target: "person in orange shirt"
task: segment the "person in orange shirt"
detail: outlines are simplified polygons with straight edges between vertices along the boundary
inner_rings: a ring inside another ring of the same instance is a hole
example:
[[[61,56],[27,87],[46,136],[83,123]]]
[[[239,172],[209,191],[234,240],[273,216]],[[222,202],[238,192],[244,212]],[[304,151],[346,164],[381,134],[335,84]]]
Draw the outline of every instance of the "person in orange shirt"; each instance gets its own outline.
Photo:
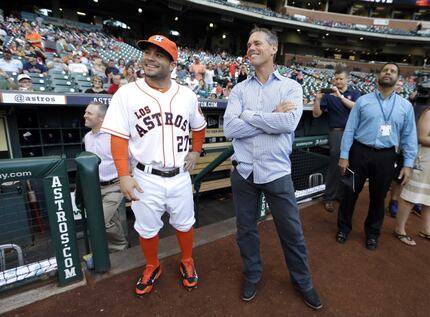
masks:
[[[44,50],[42,43],[42,38],[41,36],[36,30],[28,29],[26,35],[25,39],[31,46],[41,48],[39,49]]]

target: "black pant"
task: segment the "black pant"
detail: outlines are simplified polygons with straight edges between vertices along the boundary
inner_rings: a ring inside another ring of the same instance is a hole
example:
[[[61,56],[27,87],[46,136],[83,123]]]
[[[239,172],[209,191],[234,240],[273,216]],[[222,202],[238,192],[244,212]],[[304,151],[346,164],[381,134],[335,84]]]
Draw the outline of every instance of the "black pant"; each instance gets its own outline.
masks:
[[[368,238],[378,238],[380,234],[380,229],[383,223],[384,217],[384,201],[394,175],[395,151],[394,147],[380,150],[376,150],[355,141],[354,142],[349,153],[349,167],[355,174],[355,192],[346,186],[344,186],[344,196],[339,206],[338,219],[338,230],[348,234],[352,228],[352,218],[356,202],[367,178],[369,179],[369,203],[368,214],[365,223],[365,233]]]

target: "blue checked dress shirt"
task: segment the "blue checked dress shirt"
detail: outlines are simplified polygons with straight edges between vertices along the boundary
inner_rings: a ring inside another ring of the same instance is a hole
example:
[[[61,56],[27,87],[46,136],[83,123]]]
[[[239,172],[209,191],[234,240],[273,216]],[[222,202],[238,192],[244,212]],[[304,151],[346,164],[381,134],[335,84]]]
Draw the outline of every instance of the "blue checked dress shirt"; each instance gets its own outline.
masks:
[[[280,75],[278,71],[274,71],[269,77],[267,82],[262,84],[255,75],[235,86],[229,96],[227,108],[224,115],[224,133],[227,138],[233,138],[232,142],[235,152],[232,159],[238,161],[237,170],[242,177],[247,178],[253,173],[254,183],[261,184],[268,183],[291,173],[291,162],[289,157],[291,153],[294,139],[294,132],[300,120],[303,110],[303,93],[301,85],[295,81]],[[278,105],[288,100],[296,105],[296,110],[285,113],[277,113],[273,112]]]

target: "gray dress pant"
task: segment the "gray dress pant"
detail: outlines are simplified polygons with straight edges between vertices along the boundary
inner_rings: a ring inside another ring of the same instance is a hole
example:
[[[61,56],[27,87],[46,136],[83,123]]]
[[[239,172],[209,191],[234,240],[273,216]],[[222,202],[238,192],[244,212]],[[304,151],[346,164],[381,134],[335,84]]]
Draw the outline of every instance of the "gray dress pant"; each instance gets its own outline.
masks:
[[[118,209],[122,200],[124,196],[122,194],[120,190],[119,183],[109,185],[105,186],[101,186],[101,192],[103,207],[106,232],[108,243],[108,247],[110,252],[114,252],[123,250],[127,249],[128,243],[124,233],[119,214]]]
[[[236,239],[239,247],[244,266],[244,271],[245,279],[253,283],[257,283],[261,279],[262,273],[262,264],[260,252],[260,242],[257,224],[259,216],[259,202],[261,193],[263,192],[267,201],[276,226],[277,231],[282,247],[286,263],[288,267],[292,282],[296,288],[302,291],[306,291],[313,288],[309,269],[306,245],[299,216],[299,212],[295,197],[291,175],[287,175],[269,183],[261,184],[255,184],[253,181],[253,173],[246,180],[234,169],[231,175],[231,180],[235,207],[236,211],[237,231]]]

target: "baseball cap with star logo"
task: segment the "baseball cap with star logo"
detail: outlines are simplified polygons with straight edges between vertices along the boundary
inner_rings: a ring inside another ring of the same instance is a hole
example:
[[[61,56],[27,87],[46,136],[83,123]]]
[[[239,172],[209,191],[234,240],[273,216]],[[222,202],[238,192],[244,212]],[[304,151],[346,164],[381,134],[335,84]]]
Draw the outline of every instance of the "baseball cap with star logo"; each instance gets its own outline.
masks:
[[[178,53],[178,49],[177,48],[176,43],[170,40],[166,37],[161,35],[154,35],[150,37],[149,36],[148,40],[141,40],[137,42],[138,47],[142,49],[142,50],[146,48],[148,44],[156,45],[165,51],[172,57],[173,61],[175,61],[176,63]]]

